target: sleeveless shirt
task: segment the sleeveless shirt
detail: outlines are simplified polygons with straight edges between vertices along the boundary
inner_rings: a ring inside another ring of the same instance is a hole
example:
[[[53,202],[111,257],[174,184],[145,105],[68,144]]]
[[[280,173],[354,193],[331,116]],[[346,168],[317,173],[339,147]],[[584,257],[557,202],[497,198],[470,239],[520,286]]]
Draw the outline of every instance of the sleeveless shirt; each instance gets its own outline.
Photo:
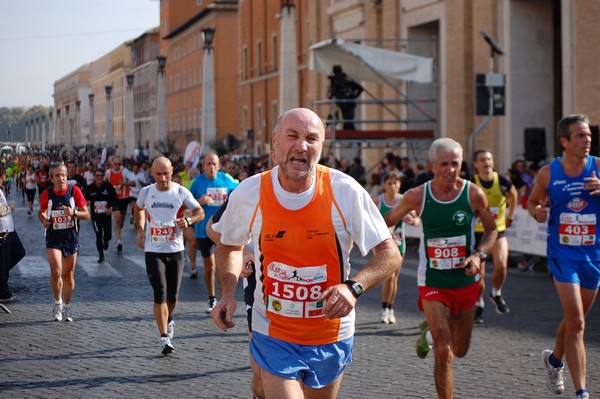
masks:
[[[438,201],[431,192],[431,182],[427,182],[424,188],[424,195],[421,216],[423,229],[420,244],[420,257],[418,275],[418,285],[422,286],[442,288],[459,288],[464,287],[478,280],[478,276],[467,276],[463,267],[465,259],[473,252],[474,242],[473,236],[475,219],[469,197],[469,188],[470,182],[465,180],[462,188],[457,197],[450,201]]]
[[[547,254],[549,258],[567,258],[577,260],[584,260],[595,261],[600,260],[600,247],[596,227],[600,210],[600,198],[590,195],[590,191],[583,189],[584,177],[590,177],[593,171],[599,176],[596,157],[587,155],[587,162],[581,174],[575,177],[570,177],[565,174],[559,157],[550,164],[550,178],[548,190],[548,195],[551,200],[551,205],[548,223]]]

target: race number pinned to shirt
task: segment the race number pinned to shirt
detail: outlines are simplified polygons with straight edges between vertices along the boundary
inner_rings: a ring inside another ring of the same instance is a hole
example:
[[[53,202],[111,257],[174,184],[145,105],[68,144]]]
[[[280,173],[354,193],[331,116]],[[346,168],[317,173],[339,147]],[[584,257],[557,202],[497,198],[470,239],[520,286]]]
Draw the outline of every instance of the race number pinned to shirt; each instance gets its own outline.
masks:
[[[466,241],[466,236],[464,235],[459,236],[442,238],[432,238],[427,240],[427,256],[429,260],[430,267],[439,270],[445,270],[462,267],[464,263],[467,254]]]
[[[174,222],[167,222],[151,221],[150,232],[152,242],[163,242],[174,241],[176,232],[176,226]]]
[[[560,244],[573,246],[590,245],[594,245],[596,240],[596,214],[565,213],[560,213],[559,232],[559,240]]]
[[[94,213],[99,214],[106,214],[108,207],[108,202],[106,201],[95,201],[93,207]]]
[[[403,232],[401,227],[396,227],[392,233],[392,239],[393,239],[396,246],[401,246],[403,242]]]
[[[219,207],[226,201],[227,197],[227,188],[223,187],[210,187],[208,188],[207,189],[207,194],[213,199],[214,203],[209,205],[211,206],[215,206]]]
[[[272,262],[267,269],[267,277],[265,286],[267,297],[267,310],[286,317],[295,318],[306,318],[323,317],[323,302],[319,302],[318,299],[326,287],[327,277],[327,265],[303,267],[300,268],[291,266],[278,262]]]
[[[61,210],[51,210],[51,221],[54,230],[59,230],[72,228],[75,226],[74,219],[72,216],[65,214],[65,210],[59,209]]]

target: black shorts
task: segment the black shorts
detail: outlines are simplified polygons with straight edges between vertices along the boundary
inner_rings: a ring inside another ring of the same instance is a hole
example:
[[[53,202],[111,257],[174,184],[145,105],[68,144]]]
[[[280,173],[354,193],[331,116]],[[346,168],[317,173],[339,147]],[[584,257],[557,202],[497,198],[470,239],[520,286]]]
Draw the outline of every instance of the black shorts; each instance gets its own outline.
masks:
[[[122,199],[118,199],[116,208],[114,208],[115,211],[119,211],[123,214],[126,214],[127,212],[128,206],[131,201],[131,199],[129,198],[124,198]]]
[[[209,238],[200,238],[196,237],[197,244],[197,248],[201,253],[202,257],[207,258],[214,254],[216,249],[216,246],[214,242]]]

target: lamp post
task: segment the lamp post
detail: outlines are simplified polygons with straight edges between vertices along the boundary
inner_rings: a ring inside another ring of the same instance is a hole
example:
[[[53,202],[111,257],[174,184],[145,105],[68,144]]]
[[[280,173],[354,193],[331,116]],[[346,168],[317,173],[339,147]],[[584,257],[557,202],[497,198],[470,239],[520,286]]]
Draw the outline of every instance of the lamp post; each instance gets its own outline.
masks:
[[[48,118],[49,126],[48,133],[50,137],[49,138],[48,142],[54,144],[54,121],[53,116],[54,114],[52,109],[50,109]]]
[[[125,147],[125,155],[128,156],[134,154],[135,150],[134,120],[134,74],[127,74],[126,79],[127,85],[125,101]]]
[[[157,134],[155,143],[162,141],[168,142],[166,114],[166,81],[165,76],[166,56],[158,56],[157,59],[158,66],[157,87]]]
[[[82,138],[81,117],[81,102],[79,99],[75,101],[76,109],[76,121],[77,125],[76,132],[76,139],[75,141],[77,146],[81,146],[82,142]]]
[[[46,125],[45,120],[46,116],[42,114],[41,119],[41,136],[40,138],[41,142],[41,146],[43,152],[45,150],[46,138]]]
[[[61,113],[61,109],[57,109],[56,111],[55,126],[55,144],[59,144],[63,142],[62,135]]]
[[[215,32],[214,28],[207,27],[202,30],[202,35],[204,42],[203,71],[204,69],[203,90],[202,113],[201,148],[202,153],[206,153],[207,144],[216,141],[216,117],[215,112],[214,63],[213,44]]]
[[[280,16],[280,26],[281,38],[279,46],[279,111],[280,113],[299,106],[299,91],[297,53],[296,18],[295,7],[292,1],[288,0],[282,0]]]
[[[90,118],[90,131],[89,135],[91,143],[91,144],[95,146],[96,142],[95,138],[95,134],[94,113],[94,93],[90,93],[88,96],[89,100],[90,114],[89,112]]]
[[[106,103],[105,126],[105,144],[107,149],[113,147],[113,137],[112,116],[113,113],[112,108],[112,100],[111,95],[112,89],[112,85],[105,86],[106,98]]]
[[[65,144],[67,148],[70,148],[72,144],[71,129],[71,125],[70,110],[70,106],[68,103],[65,107],[66,115],[65,113],[66,123],[66,131]]]

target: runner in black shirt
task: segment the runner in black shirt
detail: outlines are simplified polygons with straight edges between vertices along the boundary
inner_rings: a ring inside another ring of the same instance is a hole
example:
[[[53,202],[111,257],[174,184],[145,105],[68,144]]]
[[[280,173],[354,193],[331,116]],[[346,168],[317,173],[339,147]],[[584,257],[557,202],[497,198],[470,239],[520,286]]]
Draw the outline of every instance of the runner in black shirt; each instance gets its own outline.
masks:
[[[107,250],[111,239],[112,223],[112,209],[117,206],[117,196],[114,187],[108,182],[104,180],[104,171],[98,168],[94,173],[94,182],[85,188],[84,195],[91,213],[92,224],[96,235],[96,244],[99,255],[98,263],[102,263],[105,259],[103,250]]]

